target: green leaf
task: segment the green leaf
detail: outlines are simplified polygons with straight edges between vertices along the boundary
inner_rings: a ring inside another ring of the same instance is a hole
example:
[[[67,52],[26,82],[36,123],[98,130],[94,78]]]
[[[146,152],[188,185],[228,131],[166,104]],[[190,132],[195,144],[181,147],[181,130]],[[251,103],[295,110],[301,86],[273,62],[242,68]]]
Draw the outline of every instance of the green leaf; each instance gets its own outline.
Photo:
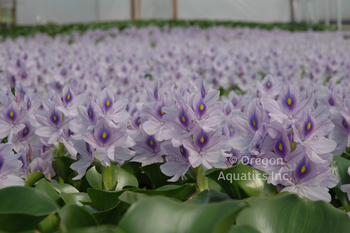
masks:
[[[225,169],[221,169],[215,168],[207,170],[202,174],[218,183],[221,187],[231,198],[236,199],[243,199],[257,194],[264,193],[269,195],[273,195],[278,193],[277,188],[273,185],[266,182],[268,176],[267,174],[252,167],[247,165],[239,164],[235,166]]]
[[[59,194],[64,193],[79,193],[79,191],[75,188],[72,186],[68,184],[56,184],[50,183],[50,184]]]
[[[215,203],[204,205],[185,204],[165,197],[149,197],[142,199],[134,204],[128,210],[121,220],[118,226],[126,232],[139,233],[168,233],[183,232],[200,233],[204,232],[223,233],[228,232],[231,226],[234,222],[236,216],[247,204],[241,201],[233,201],[231,200],[224,203]]]
[[[112,165],[108,167],[101,166],[102,182],[102,188],[105,190],[115,190],[115,189],[117,185],[117,180],[115,176],[114,177],[114,172],[113,165]]]
[[[128,208],[130,206],[137,201],[143,198],[148,197],[148,195],[134,192],[127,190],[126,191],[122,193],[119,197],[119,200],[126,204],[127,204]]]
[[[11,232],[16,232],[34,229],[34,227],[49,215],[54,213],[59,210],[58,205],[53,201],[37,190],[33,188],[27,187],[19,187],[15,186],[13,187],[8,187],[0,190],[0,230]]]
[[[60,220],[56,215],[52,214],[50,214],[42,221],[38,224],[37,229],[42,233],[48,233],[55,232],[59,230],[59,226]]]
[[[97,220],[99,224],[112,224],[117,225],[122,216],[130,205],[121,204],[118,197],[124,192],[124,190],[116,191],[108,191],[96,189],[88,189],[88,193],[91,199],[91,206],[96,210],[93,214]]]
[[[196,192],[196,186],[193,184],[187,184],[183,185],[166,185],[159,188],[155,190],[132,189],[129,190],[133,192],[149,195],[152,196],[159,195],[178,199],[182,201],[186,200],[189,197],[194,193]]]
[[[210,179],[209,179],[203,175],[204,171],[205,171],[201,165],[200,166],[194,169],[195,170],[196,182],[197,186],[200,191],[203,191],[207,189],[213,189],[219,191],[220,191],[220,186],[214,181]]]
[[[32,172],[34,173],[30,173],[27,177],[25,181],[25,186],[31,187],[38,181],[43,178],[45,178],[45,175],[43,173],[39,172]]]
[[[257,229],[263,233],[290,233],[329,232],[346,233],[350,228],[350,223],[349,216],[344,212],[335,208],[330,204],[323,201],[312,201],[298,194],[287,192],[283,192],[271,197],[267,197],[261,193],[261,195],[246,199],[249,203],[251,207],[243,210],[238,216],[236,220],[236,225],[249,225]]]
[[[48,182],[45,178],[39,181],[35,187],[36,190],[38,190],[46,196],[48,197],[57,203],[61,206],[64,204],[62,198]]]
[[[141,174],[141,171],[140,166],[141,168],[141,163],[137,162],[125,162],[125,163],[121,165],[121,169],[122,168],[132,174],[136,177]]]
[[[185,203],[196,204],[205,204],[213,202],[219,202],[227,200],[231,200],[231,198],[226,194],[219,192],[215,190],[207,189],[190,197]]]
[[[151,180],[154,186],[154,188],[158,188],[164,185],[166,185],[168,184],[167,180],[171,178],[163,174],[160,169],[160,165],[162,165],[162,163],[154,163],[146,166],[142,167],[141,166],[141,170],[145,172],[145,173]]]
[[[235,225],[233,226],[232,226],[229,232],[230,233],[259,233],[261,232],[256,229],[248,225],[241,225],[237,226]]]
[[[59,213],[59,216],[61,220],[60,225],[62,232],[66,232],[71,229],[86,227],[95,226],[97,225],[97,222],[93,215],[83,208],[76,205],[71,204],[63,207]]]
[[[61,193],[61,195],[64,201],[67,205],[70,204],[74,204],[79,206],[83,206],[82,202],[87,203],[91,202],[89,195],[86,193]]]
[[[70,182],[69,181],[69,176],[74,172],[70,167],[72,163],[76,162],[76,161],[68,157],[55,157],[55,159],[52,163],[52,166],[56,173],[56,176],[60,176],[64,181],[66,183]]]
[[[89,169],[86,174],[86,178],[91,187],[95,188],[96,189],[102,189],[102,176],[101,174],[97,172],[96,167],[94,166]]]
[[[91,200],[91,205],[101,210],[106,210],[111,209],[115,207],[119,204],[119,199],[118,197],[124,192],[123,190],[119,191],[108,191],[96,189],[94,189],[91,188],[87,190],[89,196]]]
[[[125,232],[119,228],[114,227],[110,226],[99,226],[97,227],[92,227],[84,228],[69,230],[65,233],[127,233]]]
[[[350,166],[350,160],[348,160],[339,156],[334,156],[333,161],[331,164],[332,169],[332,173],[339,179],[339,183],[333,189],[344,208],[346,212],[349,212],[350,208],[350,202],[347,196],[347,193],[343,192],[339,187],[345,184],[350,184],[350,177],[347,171]]]
[[[114,166],[113,169],[114,173],[113,175],[117,181],[117,185],[116,190],[122,190],[125,186],[129,186],[138,187],[138,181],[135,176],[122,168]]]

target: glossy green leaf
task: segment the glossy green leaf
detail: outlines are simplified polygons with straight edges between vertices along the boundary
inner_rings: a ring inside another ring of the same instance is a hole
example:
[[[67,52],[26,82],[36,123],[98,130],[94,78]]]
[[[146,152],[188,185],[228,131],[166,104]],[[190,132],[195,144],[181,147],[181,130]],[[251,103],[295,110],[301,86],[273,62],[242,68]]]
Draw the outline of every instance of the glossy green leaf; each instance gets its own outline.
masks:
[[[89,196],[91,200],[91,205],[101,210],[105,210],[113,208],[119,204],[119,199],[118,197],[125,191],[108,191],[96,189],[88,189],[87,191]]]
[[[194,193],[196,192],[196,186],[193,184],[186,184],[182,185],[166,185],[159,188],[155,190],[132,189],[129,190],[131,191],[152,196],[159,195],[178,199],[182,201],[186,200],[188,198]]]
[[[88,211],[83,208],[73,204],[71,204],[63,207],[59,213],[59,216],[61,220],[60,225],[62,232],[66,232],[71,229],[80,228],[84,227],[97,226],[97,222],[94,216],[88,212]]]
[[[350,184],[350,176],[347,172],[347,171],[350,166],[350,160],[348,160],[339,156],[334,156],[333,161],[331,164],[332,169],[332,173],[339,179],[339,182],[336,187],[333,188],[333,189],[343,206],[347,213],[348,212],[350,211],[350,202],[347,196],[347,193],[343,192],[339,187],[345,184]]]
[[[241,225],[237,226],[235,225],[233,226],[232,226],[229,232],[230,233],[259,233],[261,232],[256,229],[248,225]]]
[[[34,173],[30,173],[27,177],[25,181],[25,186],[31,187],[38,181],[43,178],[45,178],[45,175],[43,173],[39,172],[32,172]]]
[[[131,206],[134,203],[143,198],[148,197],[148,195],[140,193],[133,192],[128,190],[124,191],[119,197],[119,200],[127,204],[127,206]]]
[[[54,161],[52,162],[52,166],[55,171],[57,176],[59,176],[63,179],[65,183],[68,183],[69,180],[68,179],[71,174],[73,171],[70,167],[72,163],[76,162],[76,161],[68,157],[56,157]]]
[[[247,205],[245,202],[231,200],[224,203],[215,203],[204,205],[185,204],[169,198],[157,196],[158,197],[149,197],[142,199],[131,206],[121,220],[118,226],[127,233],[170,233],[182,232],[201,233],[205,232],[220,233],[224,233],[228,231],[235,220],[236,215]]]
[[[349,231],[350,227],[350,221],[349,217],[345,212],[335,208],[330,204],[323,201],[312,201],[298,194],[287,192],[283,192],[270,198],[263,194],[250,198],[246,199],[249,203],[251,207],[244,209],[238,216],[236,220],[236,225],[249,225],[263,233],[291,233],[330,232],[344,233]]]
[[[136,177],[141,174],[141,171],[140,166],[141,168],[141,163],[137,162],[125,162],[125,163],[121,165],[121,169],[122,168],[132,174]]]
[[[92,227],[84,228],[69,230],[65,233],[127,233],[125,232],[119,228],[114,226],[99,226],[97,227]]]
[[[167,180],[171,178],[163,174],[160,169],[160,165],[162,165],[162,163],[154,163],[146,166],[142,167],[141,166],[141,170],[145,172],[145,173],[151,180],[154,186],[154,188],[158,188],[164,185],[166,185],[168,184]]]
[[[231,200],[231,198],[226,194],[219,192],[215,190],[207,189],[190,197],[185,203],[196,204],[205,204],[213,202],[221,202],[227,200]]]
[[[54,213],[59,210],[58,205],[39,191],[33,188],[27,187],[8,187],[0,190],[0,230],[11,232],[16,232],[28,230],[32,229],[49,215]]]
[[[102,188],[105,190],[115,190],[117,185],[118,180],[117,182],[116,176],[114,176],[114,166],[112,165],[108,167],[105,167],[101,166],[102,184]]]
[[[89,169],[86,174],[86,178],[91,187],[95,188],[96,189],[102,189],[102,175],[98,172],[97,171],[95,166]]]
[[[39,190],[41,192],[48,197],[57,203],[62,206],[64,204],[63,201],[62,197],[56,192],[54,188],[50,185],[48,181],[44,178],[39,181],[35,187],[35,189]]]
[[[87,203],[91,202],[89,195],[86,193],[61,193],[61,195],[64,201],[67,205],[70,204],[74,204],[79,206],[83,206],[82,201],[83,203]]]
[[[51,186],[59,193],[79,193],[79,191],[74,187],[68,184],[58,184],[50,183]]]
[[[225,169],[221,169],[215,168],[207,170],[202,174],[218,183],[222,188],[231,198],[236,199],[243,199],[257,194],[264,193],[269,195],[273,195],[278,193],[277,188],[273,185],[266,182],[268,176],[267,174],[252,167],[247,165],[239,164],[235,166]]]
[[[42,233],[50,233],[55,232],[59,230],[59,226],[60,220],[56,215],[52,214],[50,214],[42,221],[38,224],[37,229]]]
[[[116,177],[117,183],[116,191],[117,190],[122,190],[125,186],[129,186],[138,187],[138,181],[135,176],[122,168],[118,167],[114,167],[113,172],[114,170],[114,177]]]
[[[200,166],[194,169],[195,173],[196,183],[199,190],[202,191],[209,189],[213,189],[219,191],[220,191],[220,186],[214,181],[203,175],[204,171],[205,171],[201,165]]]

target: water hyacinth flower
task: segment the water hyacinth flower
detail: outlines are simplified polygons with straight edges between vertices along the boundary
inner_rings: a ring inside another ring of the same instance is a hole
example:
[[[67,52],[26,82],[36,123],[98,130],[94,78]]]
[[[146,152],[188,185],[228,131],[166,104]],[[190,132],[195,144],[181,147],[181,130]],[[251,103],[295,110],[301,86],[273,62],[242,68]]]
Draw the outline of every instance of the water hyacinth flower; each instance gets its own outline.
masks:
[[[304,112],[308,112],[313,105],[315,101],[314,93],[307,98],[303,100],[299,103],[300,97],[299,99],[299,94],[295,86],[290,84],[286,84],[282,90],[277,101],[266,96],[262,97],[262,103],[265,109],[269,112],[269,116],[270,116],[275,120],[281,123],[285,122],[288,124],[292,124],[297,121],[301,117]]]
[[[78,114],[77,110],[77,106],[79,105],[83,105],[86,100],[86,95],[82,94],[76,96],[73,91],[70,85],[66,85],[62,90],[62,98],[55,98],[57,109],[61,111],[65,116],[75,116]]]
[[[90,101],[88,105],[86,107],[82,105],[77,106],[78,115],[76,118],[69,122],[69,129],[75,134],[74,138],[77,139],[77,136],[81,135],[83,133],[92,131],[97,123],[99,116],[97,112],[95,110],[94,105],[92,101]]]
[[[336,148],[337,144],[332,140],[324,137],[329,130],[335,127],[333,125],[329,119],[322,119],[316,120],[311,114],[307,114],[300,119],[299,123],[299,127],[297,128],[293,126],[294,135],[294,139],[296,143],[298,143],[305,148],[307,154],[310,160],[311,160],[315,163],[320,164],[329,164],[332,160],[332,156],[329,154],[329,158],[326,160],[320,157],[321,154],[325,154],[332,152]]]
[[[78,180],[82,178],[85,174],[87,169],[92,163],[95,159],[95,149],[92,148],[89,144],[84,141],[75,141],[74,146],[77,151],[79,154],[78,161],[74,163],[70,166],[71,169],[77,171],[78,175],[76,177],[72,178],[74,180]]]
[[[13,144],[11,143],[8,143],[4,144],[0,144],[0,189],[3,188],[11,186],[24,186],[24,181],[23,179],[19,177],[19,172],[22,166],[22,162],[18,159],[21,155],[21,153],[14,154],[12,150],[13,150]]]
[[[320,166],[312,162],[308,157],[304,157],[297,165],[296,170],[292,172],[286,173],[288,175],[284,176],[283,183],[284,187],[280,192],[287,191],[294,192],[304,196],[314,201],[319,200],[323,200],[327,202],[331,202],[331,196],[328,192],[329,188],[333,188],[339,182],[336,176],[333,175],[330,167],[326,167]]]
[[[136,145],[132,147],[136,153],[136,156],[131,160],[142,163],[142,167],[153,163],[158,163],[163,162],[163,157],[162,159],[163,152],[162,152],[160,147],[161,143],[156,140],[154,135],[149,135],[143,130],[143,126],[142,125],[140,126],[141,134],[136,137],[135,140]]]
[[[106,88],[105,89],[101,91],[98,97],[94,103],[95,111],[102,117],[108,121],[112,121],[117,124],[118,123],[126,122],[128,120],[129,116],[128,112],[125,109],[127,105],[128,101],[127,99],[122,99],[115,102],[114,95],[111,90],[110,90]]]
[[[101,118],[98,122],[92,132],[87,132],[82,134],[83,139],[93,147],[95,150],[96,148],[97,156],[104,167],[110,166],[110,161],[117,161],[118,157],[115,153],[115,147],[122,147],[128,140],[132,140],[126,132],[126,126],[123,124],[114,125],[113,122],[110,126],[105,119]]]
[[[217,101],[219,97],[219,93],[217,92],[211,92],[211,93],[205,96],[203,100],[202,95],[202,93],[198,93],[194,96],[192,104],[192,108],[194,112],[196,115],[196,121],[201,128],[207,132],[213,131],[215,127],[216,126],[220,124],[223,120],[222,116],[220,114],[222,107],[222,103],[218,101]]]
[[[62,131],[63,133],[63,128],[68,124],[71,119],[72,118],[66,117],[63,120],[63,115],[61,111],[59,111],[51,102],[49,110],[50,111],[39,114],[39,113],[35,115],[37,122],[42,126],[37,128],[38,129],[34,132],[47,144],[52,144],[55,142],[59,141]]]
[[[169,141],[161,144],[161,150],[164,155],[166,155],[166,163],[161,165],[160,168],[163,173],[168,176],[173,176],[172,178],[167,181],[171,182],[176,182],[181,176],[182,180],[188,170],[191,166],[188,159],[189,159],[189,154],[187,150],[182,145],[178,147],[174,147]]]
[[[187,150],[189,154],[189,160],[193,168],[195,168],[202,165],[204,169],[212,168],[215,163],[219,162],[221,156],[223,151],[227,151],[231,149],[227,144],[227,137],[222,135],[221,128],[207,133],[202,128],[198,128],[196,132],[193,134],[193,138],[194,139],[190,138],[183,140],[183,145]]]
[[[27,112],[24,108],[19,109],[17,103],[13,101],[3,109],[0,115],[0,138],[4,139],[2,138],[8,137],[8,141],[11,142],[14,134],[16,134],[25,127],[25,122],[30,118]]]

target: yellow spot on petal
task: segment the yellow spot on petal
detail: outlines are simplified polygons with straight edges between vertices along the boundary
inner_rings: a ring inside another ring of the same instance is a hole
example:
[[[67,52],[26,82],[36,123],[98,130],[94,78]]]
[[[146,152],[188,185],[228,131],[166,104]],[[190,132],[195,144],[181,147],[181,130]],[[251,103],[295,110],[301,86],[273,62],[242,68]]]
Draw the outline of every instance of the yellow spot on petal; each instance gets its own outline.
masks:
[[[254,119],[253,121],[253,125],[256,126],[256,123]]]
[[[40,169],[38,169],[37,172],[40,172]]]
[[[202,112],[204,108],[203,104],[201,104],[200,109]]]
[[[104,132],[102,135],[102,136],[104,140],[107,136],[108,135]]]
[[[72,134],[73,133],[70,129],[70,134]]]
[[[287,101],[288,105],[291,105],[292,103],[291,97],[290,99],[289,97]]]
[[[185,122],[186,120],[184,116],[182,116],[182,121]]]
[[[53,119],[55,122],[57,119],[57,118],[54,114]]]
[[[92,115],[92,113],[90,109],[89,114],[91,117]]]
[[[203,135],[200,140],[202,144],[204,142],[205,140],[203,137]]]
[[[181,153],[184,153],[183,149],[181,147],[180,149]]]
[[[279,150],[282,151],[283,149],[283,147],[281,143],[279,145]]]
[[[108,107],[110,105],[110,101],[108,100],[107,99],[106,106]]]
[[[331,114],[330,119],[333,119],[333,116]]]
[[[13,117],[14,115],[15,114],[11,111],[10,113],[10,117]]]
[[[233,154],[231,151],[229,154]]]
[[[232,133],[234,131],[233,127],[231,127],[230,130]]]
[[[311,126],[311,125],[310,121],[307,125],[307,130],[310,130]]]
[[[69,100],[71,97],[69,93],[67,96],[67,100]]]
[[[271,85],[269,81],[267,84],[267,87],[271,87],[269,86]]]
[[[21,97],[25,96],[24,95],[23,91],[21,94]]]
[[[28,131],[27,128],[24,130],[24,134],[27,134]]]
[[[227,112],[230,112],[230,108],[227,108]]]
[[[31,106],[31,102],[29,101],[27,105],[28,105],[29,108]]]
[[[304,173],[306,171],[305,164],[301,169],[301,173]]]
[[[163,110],[161,110],[161,114],[164,115],[165,114]]]
[[[233,102],[234,106],[236,103],[235,99]]]
[[[333,102],[332,99],[331,101],[330,99],[329,102],[332,106]]]
[[[347,124],[344,120],[343,124],[346,128]]]
[[[140,118],[137,122],[139,124],[141,124]]]
[[[203,89],[203,95],[205,95],[205,91]]]
[[[151,139],[149,143],[152,147],[154,144],[154,143]]]

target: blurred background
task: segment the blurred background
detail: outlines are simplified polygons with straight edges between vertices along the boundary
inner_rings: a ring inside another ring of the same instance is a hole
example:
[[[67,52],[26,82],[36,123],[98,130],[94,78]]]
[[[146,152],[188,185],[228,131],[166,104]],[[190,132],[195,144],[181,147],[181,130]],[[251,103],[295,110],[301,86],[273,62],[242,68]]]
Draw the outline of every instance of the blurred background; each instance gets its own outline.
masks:
[[[321,23],[326,25],[335,24],[340,28],[345,24],[350,24],[350,0],[0,0],[1,27],[5,27],[35,25],[85,23],[130,20],[172,19],[195,20],[199,19],[212,20],[225,20],[266,23],[283,22],[281,23],[296,22]]]

